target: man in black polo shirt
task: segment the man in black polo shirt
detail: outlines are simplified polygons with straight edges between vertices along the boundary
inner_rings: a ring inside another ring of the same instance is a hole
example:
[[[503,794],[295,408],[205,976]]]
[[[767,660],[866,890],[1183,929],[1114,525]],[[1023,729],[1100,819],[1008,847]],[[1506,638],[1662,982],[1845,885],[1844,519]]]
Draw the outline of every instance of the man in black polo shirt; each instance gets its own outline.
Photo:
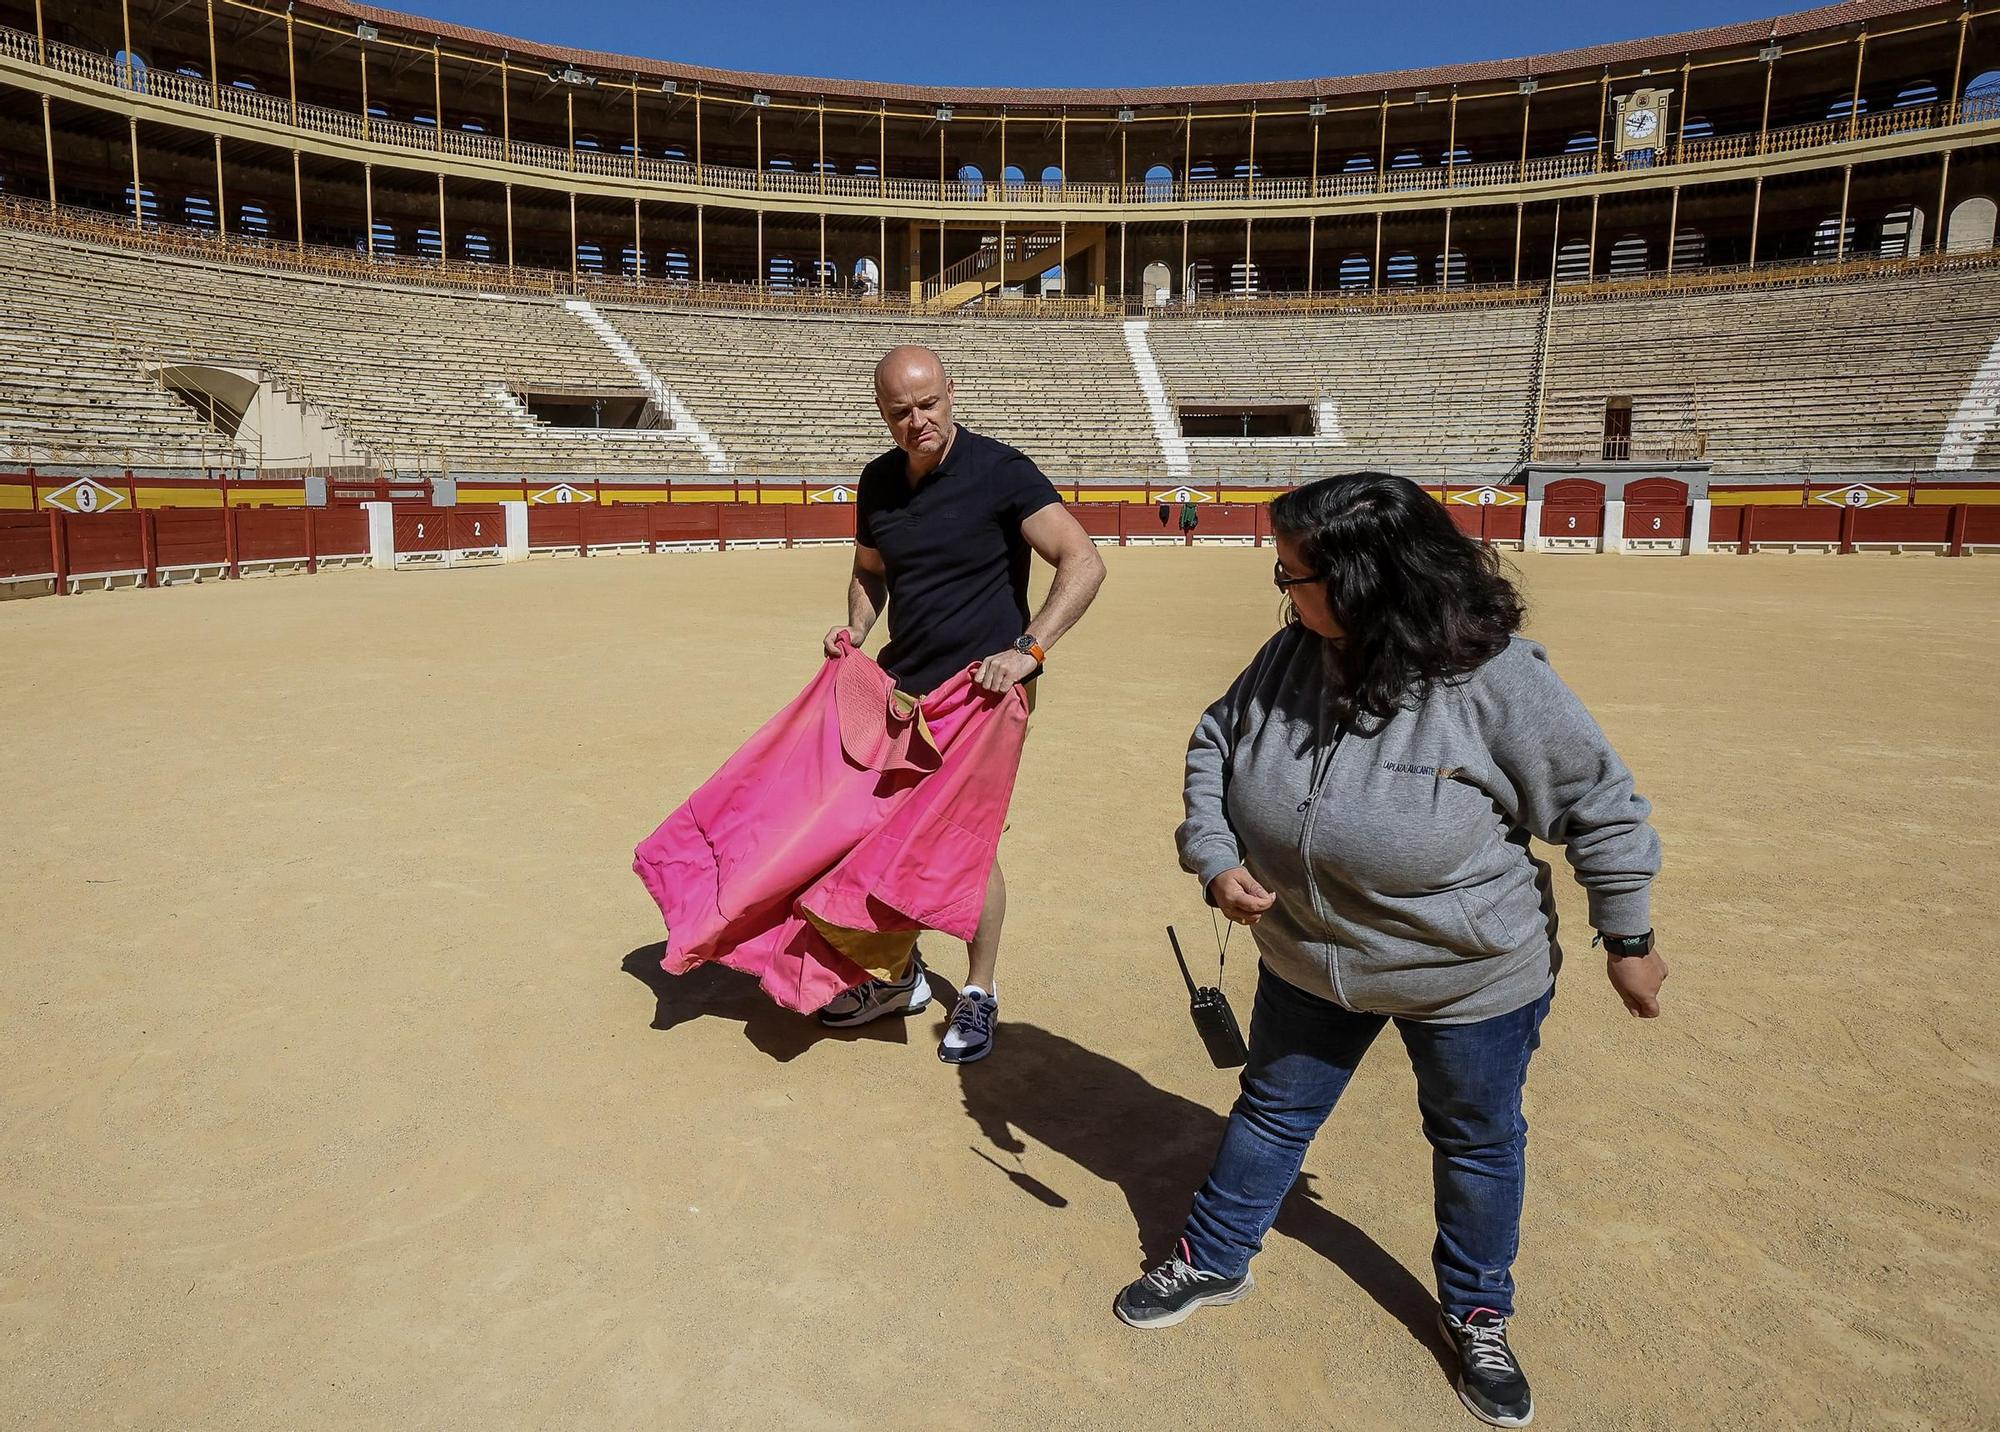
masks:
[[[1104,566],[1091,541],[1034,463],[1015,449],[958,425],[953,418],[954,387],[935,352],[903,345],[882,358],[875,371],[875,397],[896,447],[866,466],[859,482],[856,545],[848,593],[848,622],[827,632],[823,645],[830,656],[843,632],[858,647],[887,606],[890,636],[880,661],[906,693],[923,696],[961,670],[977,664],[976,683],[995,694],[1039,676],[1047,652],[1083,614],[1103,581]],[[938,1051],[947,1063],[973,1062],[991,1051],[997,1008],[995,970],[1005,907],[1005,883],[996,859],[981,919],[968,950],[969,972]],[[920,958],[901,982],[869,980],[822,1009],[821,1022],[842,1028],[887,1015],[914,1015],[929,1004],[930,990]],[[1036,552],[1056,568],[1050,594],[1031,619],[1027,600],[1030,563]]]

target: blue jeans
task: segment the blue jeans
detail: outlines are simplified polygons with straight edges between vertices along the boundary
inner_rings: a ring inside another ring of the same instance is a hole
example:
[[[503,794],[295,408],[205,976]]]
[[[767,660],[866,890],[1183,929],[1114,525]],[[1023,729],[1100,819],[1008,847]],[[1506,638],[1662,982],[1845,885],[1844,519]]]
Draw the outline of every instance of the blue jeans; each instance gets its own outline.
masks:
[[[1445,1311],[1462,1318],[1483,1307],[1510,1317],[1514,1311],[1511,1266],[1517,1254],[1525,1183],[1526,1124],[1521,1103],[1527,1067],[1552,997],[1552,990],[1520,1010],[1465,1025],[1395,1020],[1416,1073],[1423,1130],[1433,1149],[1434,1208],[1438,1232],[1432,1256],[1440,1301]],[[1197,1195],[1185,1231],[1193,1266],[1232,1278],[1245,1271],[1300,1171],[1306,1150],[1389,1017],[1355,1012],[1293,986],[1262,968],[1251,1023],[1248,1058],[1238,1096],[1208,1179]]]

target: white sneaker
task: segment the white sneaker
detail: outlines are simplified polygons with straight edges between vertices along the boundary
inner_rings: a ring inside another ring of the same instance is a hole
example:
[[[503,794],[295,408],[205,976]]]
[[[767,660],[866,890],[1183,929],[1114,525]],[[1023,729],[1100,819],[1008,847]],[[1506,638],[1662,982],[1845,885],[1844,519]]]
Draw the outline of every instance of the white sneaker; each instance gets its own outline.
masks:
[[[938,1049],[938,1056],[943,1062],[959,1064],[977,1061],[991,1052],[998,1006],[997,996],[969,984],[963,988]]]
[[[819,1011],[818,1018],[823,1025],[838,1028],[858,1026],[891,1014],[912,1016],[927,1008],[931,1000],[931,992],[920,955],[914,955],[909,970],[901,981],[869,980],[839,995]]]

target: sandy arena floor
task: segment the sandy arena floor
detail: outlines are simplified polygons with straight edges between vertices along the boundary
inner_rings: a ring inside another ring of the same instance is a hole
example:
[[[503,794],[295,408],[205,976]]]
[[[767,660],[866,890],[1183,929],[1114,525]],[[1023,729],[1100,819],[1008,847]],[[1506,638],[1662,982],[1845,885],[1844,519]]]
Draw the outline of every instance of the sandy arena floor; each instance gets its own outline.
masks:
[[[1429,1328],[1430,1171],[1406,1059],[1385,1040],[1317,1145],[1245,1303],[1148,1336],[1112,1320],[1111,1296],[1172,1238],[1234,1090],[1201,1056],[1161,932],[1173,920],[1193,954],[1211,948],[1207,913],[1171,855],[1185,734],[1274,624],[1268,552],[1116,551],[1100,605],[1053,661],[1004,851],[1013,893],[997,1054],[959,1073],[932,1056],[942,1014],[828,1039],[727,977],[662,977],[659,918],[629,867],[631,846],[810,675],[840,602],[845,555],[835,550],[535,562],[518,568],[294,578],[0,605],[0,721],[9,735],[0,832],[0,1423],[17,1427],[1466,1428]],[[1587,953],[1568,970],[1528,1090],[1534,1128],[1517,1337],[1549,1428],[1975,1428],[2000,1424],[1998,1146],[2000,561],[1764,558],[1525,560],[1534,630],[1638,771],[1668,845],[1658,918],[1674,973],[1658,1024],[1628,1019]],[[1238,938],[1227,985],[1247,1011],[1253,962]],[[963,976],[961,947],[930,941],[941,975]]]

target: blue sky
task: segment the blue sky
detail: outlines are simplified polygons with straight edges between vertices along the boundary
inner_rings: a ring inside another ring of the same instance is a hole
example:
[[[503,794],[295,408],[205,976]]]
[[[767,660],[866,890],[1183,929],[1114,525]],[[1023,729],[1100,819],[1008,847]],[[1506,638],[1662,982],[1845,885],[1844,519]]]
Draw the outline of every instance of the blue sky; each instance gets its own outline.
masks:
[[[1080,87],[1227,82],[1356,73],[1522,55],[1762,17],[1806,4],[1759,5],[1755,0],[1669,0],[1647,6],[1540,0],[1518,9],[1488,0],[1430,0],[1424,4],[1280,3],[1276,0],[1154,0],[1142,6],[1102,0],[1004,0],[1000,3],[863,6],[771,0],[718,4],[636,4],[626,0],[384,0],[394,8],[526,38],[693,63],[812,76],[937,84]]]

